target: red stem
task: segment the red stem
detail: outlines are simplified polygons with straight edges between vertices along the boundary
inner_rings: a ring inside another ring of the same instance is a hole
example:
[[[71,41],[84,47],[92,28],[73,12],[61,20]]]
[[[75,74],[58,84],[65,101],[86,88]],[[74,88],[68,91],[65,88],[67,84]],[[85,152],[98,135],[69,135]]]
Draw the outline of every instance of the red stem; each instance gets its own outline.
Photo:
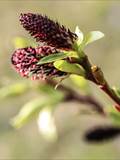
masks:
[[[112,100],[120,106],[120,99],[115,93],[109,86],[106,82],[106,84],[99,87],[112,99]]]

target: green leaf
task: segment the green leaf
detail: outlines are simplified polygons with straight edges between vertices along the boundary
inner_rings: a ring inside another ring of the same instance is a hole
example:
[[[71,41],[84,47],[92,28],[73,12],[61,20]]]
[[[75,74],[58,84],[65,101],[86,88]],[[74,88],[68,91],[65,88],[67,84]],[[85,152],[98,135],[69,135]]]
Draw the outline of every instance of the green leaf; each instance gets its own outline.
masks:
[[[23,48],[31,46],[34,47],[36,46],[35,42],[26,38],[22,37],[15,37],[13,40],[14,47],[17,49],[19,48]]]
[[[98,31],[92,31],[90,32],[85,36],[83,41],[82,46],[84,46],[88,45],[88,44],[93,42],[104,37],[104,34],[102,32]]]
[[[42,58],[38,63],[39,64],[43,64],[53,62],[57,60],[63,59],[68,57],[69,56],[65,53],[61,53],[63,52],[59,53],[51,54]]]
[[[80,76],[85,76],[85,72],[83,68],[81,68],[83,67],[77,64],[68,63],[68,62],[64,60],[60,60],[55,62],[54,63],[55,68],[59,69],[58,70],[73,74],[82,75]]]
[[[44,64],[49,63],[59,60],[64,59],[68,57],[77,57],[77,53],[74,51],[65,51],[63,52],[51,54],[47,56],[46,56],[41,59],[39,59],[41,60],[37,63],[41,65]]]
[[[75,85],[81,89],[79,90],[81,90],[86,93],[89,93],[90,91],[90,87],[88,83],[88,82],[84,77],[73,74],[70,76],[70,78]]]
[[[32,119],[36,116],[38,115],[38,114],[41,110],[42,109],[47,106],[51,106],[54,107],[58,102],[58,100],[50,98],[49,99],[43,98],[39,99],[41,98],[36,98],[38,99],[35,99],[25,104],[20,111],[18,115],[14,117],[11,121],[12,126],[16,128],[19,128],[26,124],[26,123]]]
[[[79,28],[80,27],[76,26],[75,32],[78,37],[77,43],[79,46],[82,42],[84,38],[84,34],[83,33]]]
[[[27,91],[28,91],[29,87],[29,85],[25,83],[22,82],[20,83],[21,82],[13,84],[0,88],[0,99],[9,98],[9,97],[13,97],[21,95]]]

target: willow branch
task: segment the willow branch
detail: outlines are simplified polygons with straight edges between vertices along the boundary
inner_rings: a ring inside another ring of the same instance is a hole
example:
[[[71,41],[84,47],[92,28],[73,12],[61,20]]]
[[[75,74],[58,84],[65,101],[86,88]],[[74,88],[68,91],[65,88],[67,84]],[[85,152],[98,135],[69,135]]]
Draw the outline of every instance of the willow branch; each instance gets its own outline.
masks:
[[[83,66],[86,71],[86,79],[90,80],[91,81],[97,85],[99,86],[99,88],[105,92],[105,93],[118,105],[116,106],[120,108],[120,96],[119,98],[113,89],[112,89],[106,80],[104,76],[102,71],[101,70],[98,66],[92,66],[88,59],[89,58],[85,55],[82,59],[83,60],[80,60],[79,64]]]
[[[100,114],[103,115],[105,115],[105,113],[102,105],[93,97],[89,95],[82,95],[77,93],[77,92],[70,88],[61,84],[58,86],[58,89],[64,92],[65,94],[64,101],[72,101],[74,100],[78,102],[83,104],[87,104],[89,105]],[[58,84],[54,81],[52,80],[47,80],[46,82],[50,85],[54,87]]]

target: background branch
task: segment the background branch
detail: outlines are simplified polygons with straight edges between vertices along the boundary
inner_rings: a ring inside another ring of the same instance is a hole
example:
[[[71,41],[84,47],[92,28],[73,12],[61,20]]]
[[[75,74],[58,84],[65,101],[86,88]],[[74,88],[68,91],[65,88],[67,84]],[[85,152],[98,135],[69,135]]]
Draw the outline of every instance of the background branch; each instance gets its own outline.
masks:
[[[65,94],[64,101],[72,101],[74,100],[80,103],[89,105],[100,114],[103,115],[105,115],[104,109],[102,108],[104,108],[93,96],[87,95],[83,95],[79,94],[74,90],[64,85],[60,84],[58,87],[58,90],[60,90],[64,92]],[[52,80],[46,80],[46,82],[50,85],[54,87],[57,85],[57,82],[56,82]]]

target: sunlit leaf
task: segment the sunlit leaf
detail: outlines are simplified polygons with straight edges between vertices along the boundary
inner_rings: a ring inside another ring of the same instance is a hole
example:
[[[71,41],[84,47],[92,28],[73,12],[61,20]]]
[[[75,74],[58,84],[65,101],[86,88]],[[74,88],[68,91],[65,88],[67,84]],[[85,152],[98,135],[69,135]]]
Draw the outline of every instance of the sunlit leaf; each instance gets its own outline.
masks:
[[[83,32],[80,30],[78,26],[76,26],[75,32],[78,37],[77,44],[80,45],[82,43],[84,36]]]
[[[98,31],[92,31],[88,33],[84,38],[83,42],[83,46],[89,45],[88,44],[100,39],[104,37],[104,34],[102,32]]]
[[[61,60],[54,62],[54,65],[58,70],[73,74],[77,74],[83,76],[85,75],[84,69],[79,65],[77,64],[68,63],[68,62],[64,60]]]
[[[83,92],[89,93],[90,92],[90,88],[88,82],[84,77],[73,74],[71,75],[70,76],[70,77],[72,81],[76,86],[80,88],[80,90],[85,91]]]

